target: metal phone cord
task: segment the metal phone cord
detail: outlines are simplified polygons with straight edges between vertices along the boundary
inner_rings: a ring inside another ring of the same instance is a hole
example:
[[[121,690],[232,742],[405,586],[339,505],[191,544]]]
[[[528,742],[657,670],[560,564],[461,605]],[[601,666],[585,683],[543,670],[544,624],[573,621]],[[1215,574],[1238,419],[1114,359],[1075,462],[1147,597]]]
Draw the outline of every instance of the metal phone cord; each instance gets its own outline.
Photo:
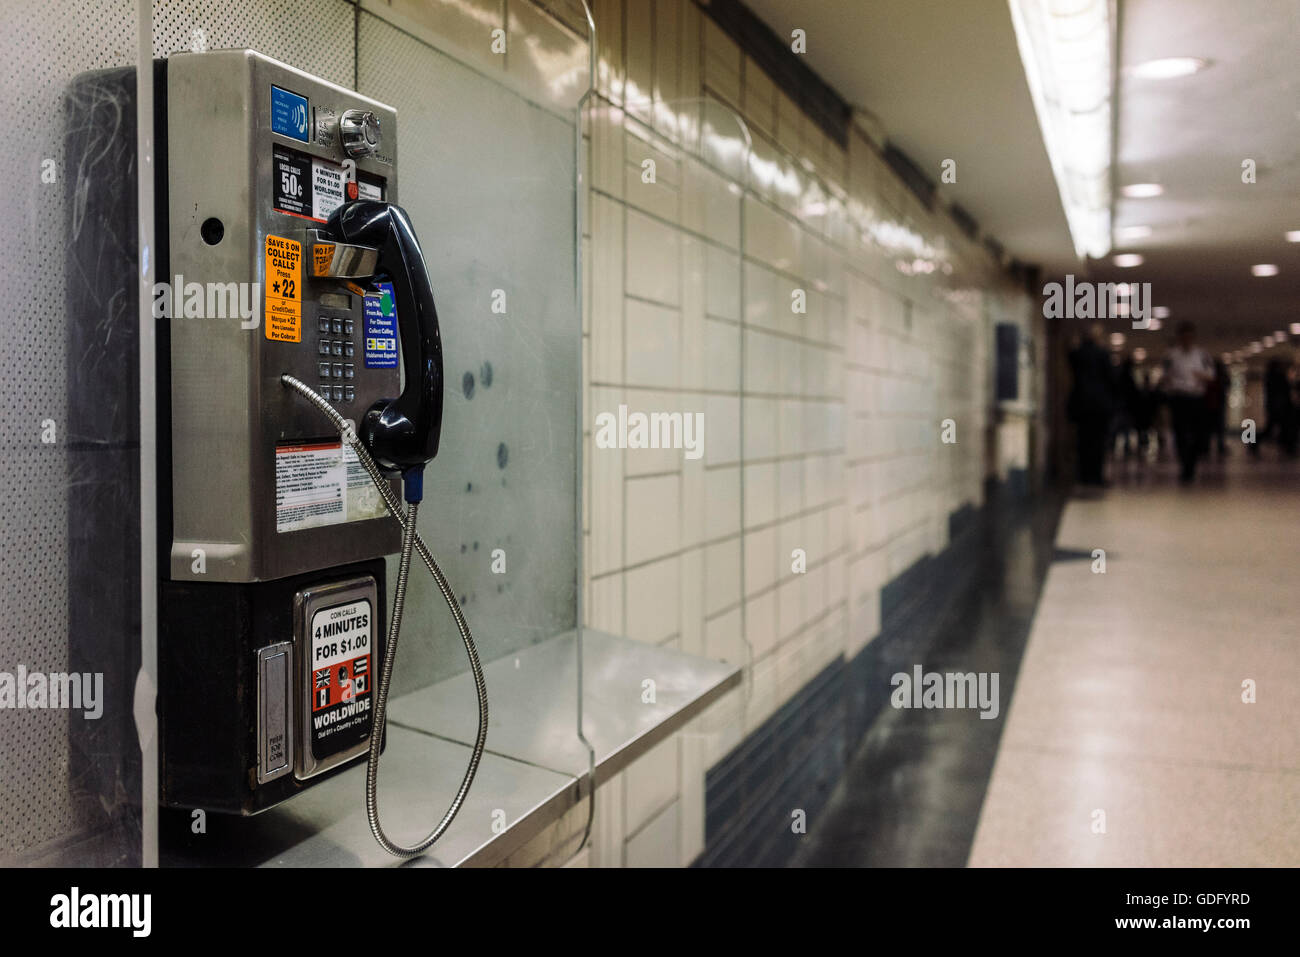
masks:
[[[417,531],[418,503],[410,503],[405,513],[378,466],[346,419],[315,391],[292,375],[285,374],[280,377],[283,384],[303,396],[333,424],[343,440],[349,443],[374,484],[390,513],[402,525],[403,534],[393,609],[376,698],[367,764],[366,805],[368,823],[375,840],[384,850],[397,857],[408,858],[422,854],[443,835],[461,808],[477,771],[485,746],[488,724],[488,698],[481,661],[467,623],[444,575]],[[459,630],[467,655],[478,701],[478,730],[465,775],[455,796],[440,822],[424,839],[411,846],[396,845],[385,833],[379,819],[378,796],[378,771],[382,733],[392,672],[401,626],[403,608],[413,550],[420,555],[442,594]]]

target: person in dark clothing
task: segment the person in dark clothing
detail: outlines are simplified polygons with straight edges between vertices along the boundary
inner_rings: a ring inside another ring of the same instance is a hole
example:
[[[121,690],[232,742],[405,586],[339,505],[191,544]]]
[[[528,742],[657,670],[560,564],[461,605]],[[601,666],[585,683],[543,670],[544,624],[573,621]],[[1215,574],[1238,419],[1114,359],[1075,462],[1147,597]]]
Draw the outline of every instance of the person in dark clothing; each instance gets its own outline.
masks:
[[[1213,364],[1213,378],[1207,386],[1206,396],[1207,406],[1207,429],[1203,452],[1208,453],[1212,444],[1216,447],[1218,459],[1222,459],[1226,456],[1225,440],[1228,391],[1230,386],[1229,372],[1225,363],[1220,359],[1214,359]]]
[[[1181,467],[1180,479],[1185,485],[1194,479],[1197,463],[1207,443],[1206,437],[1208,422],[1206,398],[1207,389],[1214,377],[1214,365],[1208,354],[1196,345],[1195,328],[1190,322],[1183,322],[1178,329],[1177,344],[1165,355],[1163,383],[1172,414],[1175,442]]]
[[[1125,460],[1131,459],[1142,446],[1141,434],[1139,424],[1141,397],[1134,359],[1130,355],[1123,359],[1116,370],[1116,411],[1112,425],[1115,438],[1119,438]],[[1115,443],[1113,438],[1109,444],[1113,450]]]
[[[1297,413],[1292,394],[1292,384],[1288,375],[1289,363],[1279,358],[1271,358],[1267,364],[1264,379],[1265,405],[1267,419],[1264,429],[1258,434],[1256,444],[1252,446],[1252,452],[1258,456],[1259,443],[1276,434],[1280,449],[1290,458],[1297,454]]]
[[[1105,450],[1112,416],[1115,410],[1115,392],[1114,375],[1109,356],[1101,344],[1103,330],[1099,324],[1093,326],[1088,334],[1070,354],[1069,359],[1074,381],[1067,403],[1067,413],[1076,426],[1078,480],[1082,485],[1104,486],[1103,469]]]
[[[1155,425],[1157,408],[1157,399],[1150,382],[1151,374],[1149,370],[1141,369],[1135,374],[1134,412],[1134,426],[1138,433],[1139,453],[1143,460],[1147,460],[1148,452]]]

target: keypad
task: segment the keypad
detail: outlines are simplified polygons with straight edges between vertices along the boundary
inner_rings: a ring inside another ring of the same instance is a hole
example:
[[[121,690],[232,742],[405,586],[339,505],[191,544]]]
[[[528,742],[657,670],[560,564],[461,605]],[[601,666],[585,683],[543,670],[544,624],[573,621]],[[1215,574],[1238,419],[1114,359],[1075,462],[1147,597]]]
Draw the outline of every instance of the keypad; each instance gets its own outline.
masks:
[[[356,367],[353,361],[337,361],[353,359],[356,354],[354,341],[355,323],[353,319],[319,316],[318,321],[318,355],[325,358],[317,364],[321,381],[319,392],[322,397],[333,402],[355,402],[355,387]]]

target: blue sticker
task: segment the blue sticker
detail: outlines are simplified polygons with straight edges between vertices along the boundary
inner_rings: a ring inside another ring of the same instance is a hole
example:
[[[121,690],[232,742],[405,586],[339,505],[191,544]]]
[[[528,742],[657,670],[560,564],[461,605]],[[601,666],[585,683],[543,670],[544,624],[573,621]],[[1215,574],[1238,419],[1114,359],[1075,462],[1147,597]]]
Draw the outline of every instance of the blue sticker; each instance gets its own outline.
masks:
[[[378,291],[364,296],[364,364],[366,368],[397,368],[398,361],[397,317],[393,299],[394,295],[391,283],[377,283]]]
[[[308,143],[308,102],[306,98],[297,94],[272,85],[271,90],[271,131]]]

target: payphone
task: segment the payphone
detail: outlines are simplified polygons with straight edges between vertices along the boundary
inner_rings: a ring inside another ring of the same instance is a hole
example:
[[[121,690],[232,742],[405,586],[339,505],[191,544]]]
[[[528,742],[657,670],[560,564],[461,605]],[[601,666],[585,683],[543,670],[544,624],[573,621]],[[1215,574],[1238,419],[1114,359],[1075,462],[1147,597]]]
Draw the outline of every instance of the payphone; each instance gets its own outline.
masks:
[[[246,49],[177,54],[155,64],[157,211],[154,315],[158,321],[159,553],[158,719],[161,804],[246,815],[261,812],[364,758],[368,761],[365,798],[371,831],[386,851],[406,857],[426,850],[449,826],[472,782],[486,741],[487,703],[481,664],[454,594],[416,531],[424,466],[438,451],[442,411],[442,348],[436,307],[422,248],[398,198],[397,114],[387,106]],[[479,731],[466,773],[450,809],[425,840],[406,848],[388,840],[378,818],[378,773],[388,692],[411,561],[418,555],[447,601],[466,648],[479,699]],[[392,607],[386,607],[386,555],[400,553]]]

